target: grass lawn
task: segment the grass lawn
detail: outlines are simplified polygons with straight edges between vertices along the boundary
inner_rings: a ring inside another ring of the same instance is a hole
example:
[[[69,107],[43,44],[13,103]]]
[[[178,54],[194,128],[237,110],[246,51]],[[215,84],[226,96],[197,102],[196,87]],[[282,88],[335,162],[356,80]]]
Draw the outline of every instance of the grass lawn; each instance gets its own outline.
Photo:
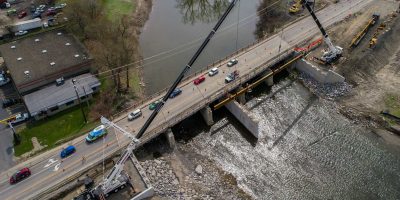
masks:
[[[80,135],[91,129],[95,126],[95,122],[89,122],[88,124],[84,124],[83,117],[79,105],[71,108],[56,114],[57,115],[52,116],[45,120],[41,120],[28,125],[27,127],[17,131],[21,138],[21,143],[14,147],[15,152],[15,156],[19,156],[23,154],[32,150],[33,146],[31,140],[32,137],[36,137],[42,146],[47,145],[45,149],[49,149],[55,147],[60,141]],[[87,107],[85,107],[85,111],[87,112]],[[82,105],[86,106],[86,102]]]
[[[400,117],[400,96],[391,94],[393,95],[388,95],[385,100],[385,103],[391,114],[395,115],[396,116]]]
[[[107,18],[113,21],[119,18],[118,17],[118,16],[126,14],[129,14],[133,12],[135,8],[135,6],[133,2],[133,0],[102,0],[104,5],[104,8],[106,12]]]

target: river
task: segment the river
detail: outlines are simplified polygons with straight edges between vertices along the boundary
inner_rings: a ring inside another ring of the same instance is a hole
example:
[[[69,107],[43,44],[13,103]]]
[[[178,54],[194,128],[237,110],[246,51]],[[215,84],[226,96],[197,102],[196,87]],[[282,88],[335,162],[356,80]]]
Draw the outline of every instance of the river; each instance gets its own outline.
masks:
[[[178,0],[153,0],[153,4],[152,11],[147,22],[143,28],[140,38],[141,55],[145,58],[144,65],[144,79],[146,86],[146,93],[150,94],[165,88],[173,82],[192,56],[203,40],[209,33],[217,21],[219,17],[226,9],[229,4],[227,0],[202,0],[198,1]],[[258,19],[256,12],[259,5],[259,0],[246,0],[236,5],[207,47],[201,55],[190,71],[191,74],[216,61],[233,53],[238,49],[242,48],[251,44],[256,40],[255,32]],[[237,21],[241,21],[238,26]]]

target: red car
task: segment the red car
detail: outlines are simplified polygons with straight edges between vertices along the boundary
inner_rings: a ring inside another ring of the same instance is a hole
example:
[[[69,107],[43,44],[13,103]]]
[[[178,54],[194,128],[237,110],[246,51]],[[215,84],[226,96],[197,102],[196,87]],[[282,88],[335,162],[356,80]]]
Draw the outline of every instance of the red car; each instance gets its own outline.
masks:
[[[23,11],[18,14],[18,18],[21,19],[25,17],[26,15],[27,17],[27,12],[25,11]]]
[[[57,14],[58,13],[54,10],[49,10],[46,12],[46,16],[52,16]]]
[[[30,176],[31,174],[31,172],[29,168],[24,168],[20,170],[11,176],[9,182],[11,183],[9,184],[14,184]]]
[[[204,80],[205,82],[205,77],[203,76],[201,76],[199,77],[194,80],[194,84],[197,85],[203,82]]]

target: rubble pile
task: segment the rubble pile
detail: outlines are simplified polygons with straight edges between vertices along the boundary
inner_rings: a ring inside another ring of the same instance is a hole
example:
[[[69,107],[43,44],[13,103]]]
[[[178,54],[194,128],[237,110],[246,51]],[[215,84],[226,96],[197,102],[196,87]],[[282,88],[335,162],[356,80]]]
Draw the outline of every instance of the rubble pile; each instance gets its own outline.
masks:
[[[314,93],[319,96],[324,97],[330,99],[334,99],[338,97],[343,96],[350,92],[352,88],[353,87],[349,84],[345,82],[334,83],[324,84],[318,82],[306,73],[300,73],[299,75],[299,79],[302,80],[303,84],[308,88]]]
[[[152,185],[155,190],[157,196],[163,199],[203,199],[207,200],[220,199],[246,199],[245,194],[238,194],[238,190],[236,186],[236,182],[233,177],[227,174],[223,174],[221,179],[221,172],[213,166],[211,162],[201,160],[201,161],[196,162],[200,164],[195,165],[182,179],[184,180],[179,180],[168,162],[168,158],[160,158],[153,160],[147,160],[140,163],[146,171]]]
[[[142,167],[144,168],[151,183],[155,191],[158,196],[167,198],[172,199],[183,199],[182,194],[178,191],[180,191],[179,182],[177,178],[173,172],[171,167],[165,160],[161,159],[157,159],[153,160],[148,160],[141,162]]]

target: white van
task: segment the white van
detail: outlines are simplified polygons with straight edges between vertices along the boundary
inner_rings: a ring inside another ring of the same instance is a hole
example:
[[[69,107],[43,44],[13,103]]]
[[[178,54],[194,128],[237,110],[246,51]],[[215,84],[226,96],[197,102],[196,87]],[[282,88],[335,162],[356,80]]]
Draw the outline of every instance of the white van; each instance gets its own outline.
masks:
[[[141,116],[142,114],[142,113],[140,109],[138,109],[132,112],[128,115],[128,120],[131,121]]]
[[[208,72],[209,76],[213,76],[217,74],[218,72],[218,68],[213,68]]]

